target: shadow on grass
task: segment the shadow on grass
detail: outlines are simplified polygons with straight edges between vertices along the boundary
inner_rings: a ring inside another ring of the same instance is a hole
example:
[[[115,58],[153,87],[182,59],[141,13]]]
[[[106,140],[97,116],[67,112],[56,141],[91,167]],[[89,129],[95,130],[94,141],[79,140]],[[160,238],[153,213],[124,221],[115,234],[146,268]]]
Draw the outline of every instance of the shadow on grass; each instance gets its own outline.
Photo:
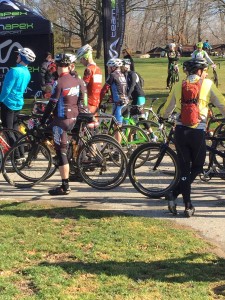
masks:
[[[0,216],[13,216],[23,218],[34,217],[38,218],[47,217],[53,219],[62,219],[66,218],[77,219],[83,218],[92,219],[109,217],[116,216],[129,216],[126,214],[121,212],[115,211],[88,210],[77,207],[54,208],[44,209],[40,209],[36,206],[33,206],[29,209],[25,208],[23,209],[21,202],[15,202],[11,203],[7,203],[0,205]],[[17,205],[18,209],[15,208]]]
[[[69,261],[52,263],[46,262],[39,263],[39,266],[48,267],[59,267],[69,274],[73,274],[77,272],[82,272],[100,275],[104,274],[108,276],[117,276],[124,275],[135,281],[144,281],[149,279],[162,282],[175,283],[182,283],[194,281],[205,282],[216,282],[225,279],[225,259],[220,258],[208,261],[206,254],[198,254],[192,253],[184,257],[149,262],[141,262],[132,261],[128,262],[108,261],[92,263],[75,262]]]

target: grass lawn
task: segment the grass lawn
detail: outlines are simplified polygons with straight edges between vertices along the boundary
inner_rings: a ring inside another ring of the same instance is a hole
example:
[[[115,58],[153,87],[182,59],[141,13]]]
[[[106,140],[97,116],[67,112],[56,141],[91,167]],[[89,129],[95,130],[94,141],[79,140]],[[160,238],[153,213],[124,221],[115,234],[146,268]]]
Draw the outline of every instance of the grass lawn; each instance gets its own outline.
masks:
[[[174,225],[170,222],[162,221],[149,218],[137,217],[103,211],[89,211],[76,208],[58,208],[20,203],[1,202],[0,255],[0,300],[19,299],[34,300],[38,299],[61,300],[112,300],[165,300],[169,299],[190,300],[225,299],[225,260],[217,257],[209,251],[211,246],[198,237],[193,232]]]

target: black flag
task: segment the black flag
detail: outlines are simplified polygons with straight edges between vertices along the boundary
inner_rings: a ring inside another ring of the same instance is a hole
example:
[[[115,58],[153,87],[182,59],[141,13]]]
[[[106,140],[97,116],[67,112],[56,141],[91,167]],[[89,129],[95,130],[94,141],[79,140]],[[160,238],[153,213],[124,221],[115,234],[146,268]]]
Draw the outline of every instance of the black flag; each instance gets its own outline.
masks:
[[[120,53],[123,42],[125,27],[125,16],[126,0],[102,0],[102,14],[103,32],[104,54],[104,63],[106,64],[110,58],[116,58],[120,56]],[[107,77],[107,68],[105,68],[106,74]]]

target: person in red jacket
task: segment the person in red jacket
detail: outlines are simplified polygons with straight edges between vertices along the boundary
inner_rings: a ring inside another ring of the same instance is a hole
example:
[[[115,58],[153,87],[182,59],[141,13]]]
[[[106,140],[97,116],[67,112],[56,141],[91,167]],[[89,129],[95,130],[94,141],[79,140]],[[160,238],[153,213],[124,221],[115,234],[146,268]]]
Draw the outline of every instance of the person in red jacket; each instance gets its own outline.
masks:
[[[86,84],[87,88],[88,102],[88,107],[90,112],[94,114],[95,114],[99,106],[100,102],[100,94],[102,86],[102,72],[101,70],[94,61],[92,56],[93,50],[92,48],[88,43],[77,50],[76,54],[77,60],[79,59],[82,64],[86,67],[84,73],[83,79]]]

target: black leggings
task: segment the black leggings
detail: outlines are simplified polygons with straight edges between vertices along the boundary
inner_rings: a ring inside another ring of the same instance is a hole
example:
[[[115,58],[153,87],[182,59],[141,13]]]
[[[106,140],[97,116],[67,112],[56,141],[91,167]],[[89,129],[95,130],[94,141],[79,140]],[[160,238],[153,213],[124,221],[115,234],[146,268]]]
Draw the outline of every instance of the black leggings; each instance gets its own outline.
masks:
[[[206,156],[206,149],[205,134],[204,130],[199,129],[195,129],[184,126],[177,125],[175,129],[175,144],[177,152],[181,172],[181,176],[179,184],[176,190],[174,190],[174,196],[176,197],[180,194],[182,194],[185,205],[191,202],[190,196],[191,192],[191,184],[200,173],[202,173],[205,160]]]

